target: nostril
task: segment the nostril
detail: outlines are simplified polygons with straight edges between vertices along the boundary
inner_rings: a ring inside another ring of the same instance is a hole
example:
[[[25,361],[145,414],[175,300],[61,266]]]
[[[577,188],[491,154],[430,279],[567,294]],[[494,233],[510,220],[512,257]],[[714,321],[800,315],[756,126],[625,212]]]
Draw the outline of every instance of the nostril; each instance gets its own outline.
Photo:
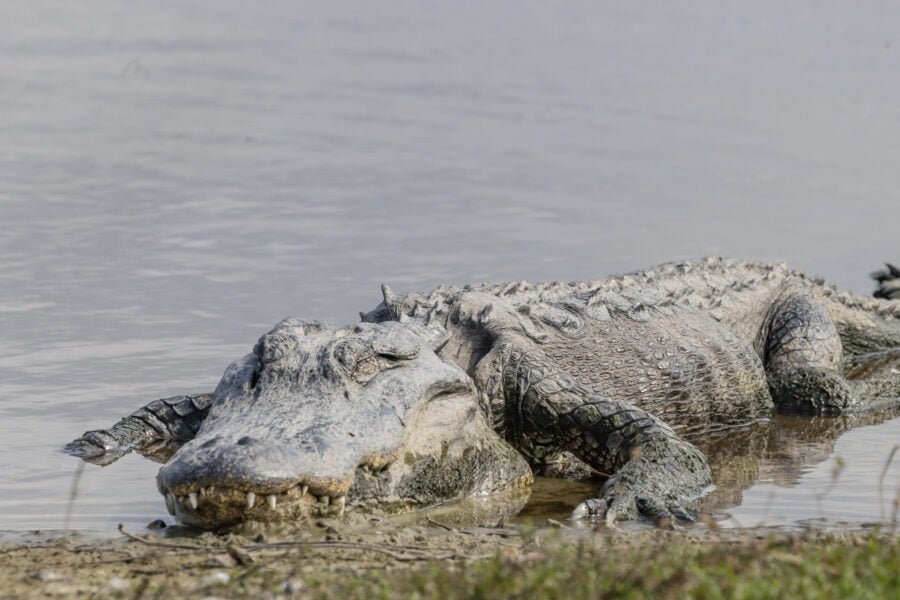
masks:
[[[253,443],[254,439],[248,436],[245,436],[241,438],[235,443],[238,445],[244,446]]]
[[[208,440],[202,444],[201,444],[200,448],[208,448],[212,446],[217,443],[218,439],[219,438],[215,438]]]

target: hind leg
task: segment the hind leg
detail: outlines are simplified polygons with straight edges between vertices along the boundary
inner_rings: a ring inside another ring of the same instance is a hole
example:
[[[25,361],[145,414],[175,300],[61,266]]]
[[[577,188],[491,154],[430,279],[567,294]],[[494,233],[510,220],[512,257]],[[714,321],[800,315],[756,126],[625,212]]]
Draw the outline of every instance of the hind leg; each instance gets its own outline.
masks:
[[[792,295],[782,299],[773,308],[765,341],[764,362],[771,394],[779,412],[797,412],[817,414],[841,414],[855,409],[861,403],[858,394],[842,374],[842,347],[840,338],[834,324],[822,305],[804,295]]]
[[[857,366],[856,371],[865,378],[849,380],[844,376],[843,347],[835,325],[823,306],[810,297],[798,294],[784,297],[773,307],[765,337],[764,362],[770,391],[778,411],[831,415],[843,414],[875,408],[900,401],[900,378],[893,369],[874,376],[875,368],[869,373]],[[893,350],[883,356],[894,355]]]

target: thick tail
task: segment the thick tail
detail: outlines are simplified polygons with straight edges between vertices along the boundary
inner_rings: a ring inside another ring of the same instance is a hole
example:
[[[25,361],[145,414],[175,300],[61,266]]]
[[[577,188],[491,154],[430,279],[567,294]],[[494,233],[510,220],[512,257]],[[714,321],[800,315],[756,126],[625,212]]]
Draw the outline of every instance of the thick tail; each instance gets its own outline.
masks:
[[[844,376],[852,380],[875,382],[884,377],[896,390],[898,385],[897,375],[900,370],[900,301],[900,268],[886,263],[886,268],[870,274],[880,287],[874,292],[875,299],[867,298],[844,292],[830,293],[829,311],[841,338],[844,362],[843,366]]]
[[[878,284],[878,288],[873,295],[877,298],[900,300],[900,269],[890,263],[886,263],[886,268],[872,273],[871,276]]]

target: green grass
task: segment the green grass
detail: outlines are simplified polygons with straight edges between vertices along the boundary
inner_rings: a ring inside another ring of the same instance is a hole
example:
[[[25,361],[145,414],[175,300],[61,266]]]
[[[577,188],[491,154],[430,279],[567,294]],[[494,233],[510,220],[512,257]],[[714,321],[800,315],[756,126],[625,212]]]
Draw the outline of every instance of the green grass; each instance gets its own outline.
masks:
[[[279,542],[267,543],[213,539],[211,544],[181,540],[108,541],[91,545],[47,544],[7,548],[0,561],[0,598],[88,597],[93,598],[257,598],[390,599],[399,598],[480,599],[695,598],[750,599],[861,598],[900,600],[900,553],[896,536],[883,533],[813,532],[758,539],[762,532],[723,531],[694,536],[680,532],[652,531],[628,534],[535,530],[508,538],[448,532],[446,537],[411,539],[392,546],[376,543]],[[426,557],[440,557],[440,561],[418,562]],[[489,556],[477,560],[458,556]]]
[[[484,561],[461,564],[435,564],[424,567],[357,574],[335,572],[297,576],[282,570],[261,572],[219,590],[227,595],[255,595],[264,590],[284,594],[286,577],[299,584],[301,597],[386,599],[397,598],[485,599],[514,598],[540,599],[623,598],[724,598],[730,599],[787,598],[858,598],[887,599],[900,598],[900,552],[894,539],[872,537],[854,541],[794,542],[757,541],[725,544],[660,543],[651,545],[590,548],[580,545],[545,551],[527,546]]]

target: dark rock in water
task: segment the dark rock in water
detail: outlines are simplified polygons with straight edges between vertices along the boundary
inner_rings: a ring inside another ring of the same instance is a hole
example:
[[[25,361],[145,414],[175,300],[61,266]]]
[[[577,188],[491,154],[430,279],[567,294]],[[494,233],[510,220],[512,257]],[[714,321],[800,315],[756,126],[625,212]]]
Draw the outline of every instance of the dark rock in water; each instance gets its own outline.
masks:
[[[879,284],[878,288],[874,293],[875,297],[887,299],[900,299],[900,269],[889,263],[885,263],[886,268],[875,272],[871,275]]]

